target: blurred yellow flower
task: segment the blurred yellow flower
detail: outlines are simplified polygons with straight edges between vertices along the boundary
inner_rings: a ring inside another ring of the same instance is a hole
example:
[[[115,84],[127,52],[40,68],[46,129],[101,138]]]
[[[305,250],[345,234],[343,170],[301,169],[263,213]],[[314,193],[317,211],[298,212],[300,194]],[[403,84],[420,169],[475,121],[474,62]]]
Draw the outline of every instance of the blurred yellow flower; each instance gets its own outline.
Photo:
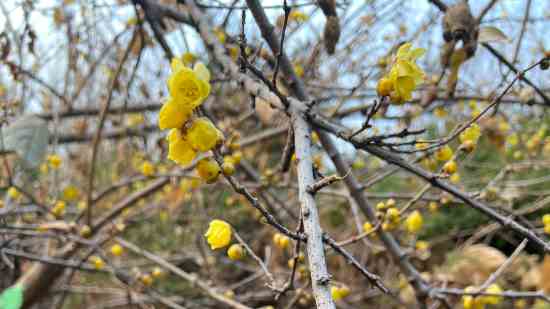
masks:
[[[453,151],[449,145],[446,145],[436,151],[435,156],[436,160],[443,162],[447,161],[451,159],[453,155]]]
[[[80,196],[80,192],[78,188],[76,186],[72,185],[69,185],[63,189],[62,196],[63,200],[70,202],[76,201],[79,197]]]
[[[141,173],[145,176],[151,176],[155,173],[155,169],[154,165],[150,162],[148,161],[146,161],[142,163],[141,169]]]
[[[47,161],[50,167],[54,168],[55,169],[59,168],[62,162],[62,160],[60,156],[56,154],[52,154],[47,156]]]
[[[412,234],[416,233],[422,228],[423,222],[423,218],[421,214],[418,210],[415,210],[409,215],[405,221],[405,225],[408,232]]]

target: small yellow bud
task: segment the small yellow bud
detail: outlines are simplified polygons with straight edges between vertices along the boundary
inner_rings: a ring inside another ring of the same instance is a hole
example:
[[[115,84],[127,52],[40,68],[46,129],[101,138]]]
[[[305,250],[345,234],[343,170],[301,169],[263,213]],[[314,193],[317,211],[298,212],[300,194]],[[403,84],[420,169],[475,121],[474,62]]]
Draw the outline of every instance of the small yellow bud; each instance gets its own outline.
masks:
[[[82,226],[79,232],[80,236],[84,238],[87,238],[91,236],[91,231],[92,233],[90,226],[86,225],[85,225],[83,226]]]
[[[90,260],[94,266],[95,269],[97,270],[101,270],[105,267],[105,263],[100,257],[96,256],[92,256],[91,255]]]
[[[391,80],[390,79],[386,77],[382,77],[378,82],[377,87],[377,95],[381,97],[390,95],[393,89],[393,84]]]
[[[467,153],[471,153],[475,148],[476,144],[474,141],[470,140],[466,140],[461,144],[460,149]]]
[[[123,248],[119,244],[115,244],[111,246],[110,251],[113,256],[117,256],[118,257],[122,255],[123,253]]]
[[[447,174],[454,174],[457,170],[457,165],[455,161],[453,160],[446,162],[443,167],[443,172]]]
[[[369,222],[365,222],[363,225],[363,228],[364,232],[368,233],[372,231],[374,229],[373,225]]]
[[[165,274],[165,273],[160,267],[156,267],[152,269],[151,275],[155,278],[160,278],[164,276]]]
[[[145,161],[144,163],[143,161],[141,168],[141,172],[144,176],[148,177],[153,175],[155,173],[155,169],[154,165],[150,162],[149,161]]]
[[[222,163],[222,168],[224,175],[229,176],[233,175],[235,172],[235,167],[234,163],[230,160],[224,160],[223,165]]]
[[[144,274],[139,277],[141,278],[139,278],[142,284],[149,287],[150,286],[153,284],[153,277],[151,275],[147,274]]]
[[[232,260],[241,260],[245,255],[245,251],[242,245],[238,244],[232,244],[227,251],[227,253],[228,257]]]

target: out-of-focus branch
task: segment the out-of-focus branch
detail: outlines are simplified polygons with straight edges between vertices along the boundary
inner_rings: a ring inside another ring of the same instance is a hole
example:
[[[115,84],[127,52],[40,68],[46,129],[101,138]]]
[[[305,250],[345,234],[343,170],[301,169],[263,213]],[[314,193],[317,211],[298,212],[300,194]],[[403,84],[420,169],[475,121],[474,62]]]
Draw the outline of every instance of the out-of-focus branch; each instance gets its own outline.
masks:
[[[169,271],[178,277],[181,278],[198,287],[213,299],[224,305],[237,309],[252,309],[252,308],[242,304],[219,293],[213,288],[209,286],[206,282],[191,274],[186,272],[180,268],[164,259],[161,257],[139,247],[117,236],[116,241],[121,245],[137,254],[141,255],[146,258],[156,263],[165,269]]]

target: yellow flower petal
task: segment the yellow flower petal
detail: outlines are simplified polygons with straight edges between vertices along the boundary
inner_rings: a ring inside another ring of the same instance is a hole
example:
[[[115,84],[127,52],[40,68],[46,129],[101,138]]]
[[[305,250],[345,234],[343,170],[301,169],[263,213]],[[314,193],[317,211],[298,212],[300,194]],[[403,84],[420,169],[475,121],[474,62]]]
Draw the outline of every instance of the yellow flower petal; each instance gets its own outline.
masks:
[[[223,135],[211,122],[207,117],[201,117],[194,120],[189,129],[187,130],[186,137],[190,144],[195,150],[205,152],[212,149],[218,145],[223,141]]]
[[[189,165],[193,161],[196,156],[196,153],[182,135],[179,129],[172,129],[169,134],[167,138],[169,142],[168,160],[169,159],[183,166]]]

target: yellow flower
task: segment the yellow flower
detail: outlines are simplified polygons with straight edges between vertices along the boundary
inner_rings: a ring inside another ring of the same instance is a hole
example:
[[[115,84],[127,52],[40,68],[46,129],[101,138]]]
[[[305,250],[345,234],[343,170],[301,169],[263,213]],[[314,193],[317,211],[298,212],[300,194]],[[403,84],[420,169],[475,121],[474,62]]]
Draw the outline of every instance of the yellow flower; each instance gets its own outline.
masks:
[[[181,56],[184,65],[189,65],[196,61],[197,60],[197,56],[194,54],[190,52],[187,52],[183,54],[182,57]]]
[[[184,104],[180,104],[176,102],[173,98],[169,98],[167,102],[164,103],[159,113],[159,127],[161,130],[168,129],[174,129],[181,128],[188,119],[192,112],[192,107]]]
[[[110,251],[113,256],[117,256],[117,257],[122,255],[123,253],[123,248],[119,244],[115,244],[111,246]]]
[[[410,214],[407,218],[405,222],[406,227],[408,232],[412,234],[416,233],[422,228],[423,222],[423,218],[421,214],[418,210],[416,210]]]
[[[21,193],[13,186],[8,189],[7,194],[11,199],[16,200],[20,198],[21,197]]]
[[[218,39],[221,44],[224,44],[226,41],[226,36],[225,32],[221,29],[219,28],[215,28],[214,31],[214,33]]]
[[[458,173],[454,173],[450,178],[450,180],[451,182],[456,184],[459,183],[461,178],[460,179],[460,174]]]
[[[417,250],[421,251],[425,251],[425,250],[429,249],[429,243],[426,241],[417,241],[415,246]]]
[[[57,217],[63,216],[65,212],[66,204],[64,201],[57,201],[53,208],[52,209],[51,213]]]
[[[394,223],[399,222],[400,218],[400,213],[398,209],[396,208],[389,208],[386,213],[386,218],[387,218],[389,222]]]
[[[157,267],[153,268],[153,269],[151,273],[154,278],[159,278],[163,277],[165,273],[164,272],[160,267]]]
[[[225,158],[223,163],[222,166],[222,170],[224,174],[224,175],[229,176],[233,175],[235,172],[235,165],[231,157],[227,157],[229,158]]]
[[[481,135],[481,131],[479,126],[475,123],[474,123],[471,125],[465,130],[460,134],[459,138],[462,143],[466,141],[472,141],[476,144],[478,140]]]
[[[439,206],[437,202],[433,201],[429,203],[428,207],[431,212],[437,212],[439,208]]]
[[[334,300],[338,300],[342,299],[346,297],[351,293],[350,288],[344,285],[340,287],[334,286],[331,287],[331,295]]]
[[[235,152],[231,155],[231,157],[232,159],[235,164],[239,164],[241,160],[243,155],[241,151],[237,151]]]
[[[295,74],[299,77],[303,77],[304,75],[304,68],[299,64],[294,64],[293,68],[295,72]]]
[[[91,256],[90,259],[90,260],[94,266],[94,267],[96,270],[100,270],[104,268],[105,264],[103,260],[99,257],[95,256]]]
[[[304,22],[308,20],[309,18],[306,14],[300,11],[296,10],[292,10],[289,15],[288,18],[289,21]]]
[[[153,175],[155,171],[155,167],[154,166],[151,162],[147,161],[145,161],[144,163],[143,161],[141,168],[141,172],[143,175],[148,177],[149,176]]]
[[[54,168],[55,169],[59,168],[62,162],[62,160],[60,156],[56,154],[51,155],[47,156],[47,161],[50,167]]]
[[[370,222],[366,222],[363,224],[363,228],[364,232],[368,233],[372,231],[373,231],[374,227],[373,226]]]
[[[217,129],[208,118],[204,117],[199,117],[201,118],[194,119],[190,127],[186,132],[186,138],[193,149],[204,152],[212,149],[223,142],[223,135],[220,130]]]
[[[148,274],[144,274],[139,277],[139,278],[142,284],[146,286],[150,286],[153,284],[153,280],[154,281],[152,276]]]
[[[455,161],[453,160],[446,162],[443,166],[443,172],[444,172],[448,174],[454,174],[457,170],[457,165]]]
[[[486,295],[488,296],[483,296],[479,297],[481,302],[485,304],[497,305],[498,304],[502,301],[502,296],[490,296]],[[494,294],[498,294],[502,293],[502,290],[498,284],[492,284],[484,291],[487,293]]]
[[[463,308],[466,309],[475,309],[479,307],[478,303],[474,297],[470,295],[466,295],[462,297]],[[475,291],[476,290],[474,287],[470,286],[464,289],[465,292],[470,293]]]
[[[231,240],[232,233],[230,225],[226,222],[222,220],[216,219],[210,222],[209,227],[207,231],[204,236],[207,238],[207,241],[210,246],[212,250],[214,250],[228,246]]]
[[[425,53],[425,50],[421,48],[412,49],[412,43],[405,43],[399,48],[393,64],[389,74],[389,78],[392,83],[396,93],[395,98],[399,97],[403,101],[407,101],[411,99],[413,91],[423,82],[425,74],[418,66],[415,61]]]
[[[203,159],[198,162],[197,167],[197,171],[199,175],[199,177],[205,181],[207,183],[214,183],[218,178],[218,177],[221,172],[221,170],[217,162],[212,159]]]
[[[168,158],[169,159],[183,166],[189,165],[192,162],[196,155],[196,153],[191,146],[184,138],[181,133],[179,129],[172,129],[169,134],[167,138],[169,143]]]
[[[435,157],[438,161],[443,162],[447,161],[451,159],[453,155],[453,150],[447,145],[446,145],[441,148],[435,153]]]
[[[509,145],[512,146],[516,146],[519,142],[519,138],[517,134],[516,133],[512,133],[514,134],[509,135],[506,140]]]
[[[275,245],[281,249],[284,249],[288,247],[290,243],[290,239],[287,236],[280,233],[276,233],[273,237],[273,242],[274,240]]]
[[[78,188],[76,186],[72,185],[67,185],[69,186],[65,187],[62,193],[62,197],[65,201],[70,202],[76,201],[79,197],[80,196],[80,192]]]
[[[550,214],[546,214],[542,216],[542,221],[544,225],[550,225]]]
[[[236,244],[232,244],[227,251],[227,253],[228,257],[232,260],[241,260],[245,255],[245,251],[242,245]]]
[[[176,103],[185,105],[193,109],[201,104],[210,92],[210,86],[209,82],[210,78],[210,74],[205,65],[199,62],[195,65],[193,69],[184,66],[182,61],[176,58],[172,62],[172,74],[168,79],[168,86],[170,94]]]

